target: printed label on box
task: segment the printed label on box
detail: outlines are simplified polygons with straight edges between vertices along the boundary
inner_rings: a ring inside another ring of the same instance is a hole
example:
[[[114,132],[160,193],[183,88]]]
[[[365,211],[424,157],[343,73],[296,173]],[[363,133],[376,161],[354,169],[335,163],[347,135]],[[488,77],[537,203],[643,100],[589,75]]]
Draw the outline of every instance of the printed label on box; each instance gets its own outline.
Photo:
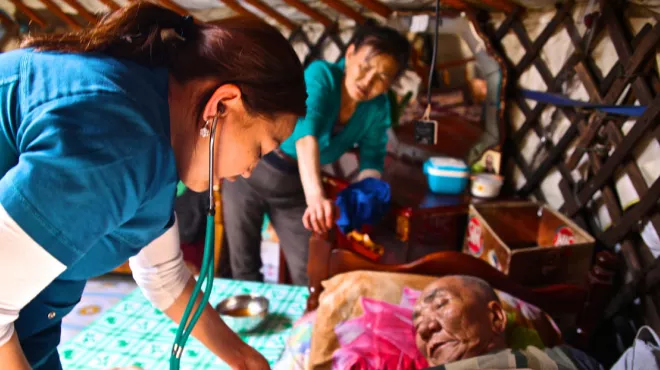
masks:
[[[570,245],[575,244],[575,237],[573,232],[569,227],[563,226],[558,229],[555,235],[553,242],[553,246]]]
[[[468,248],[471,254],[478,258],[483,252],[483,243],[482,228],[480,223],[477,217],[472,217],[469,222],[468,227]]]

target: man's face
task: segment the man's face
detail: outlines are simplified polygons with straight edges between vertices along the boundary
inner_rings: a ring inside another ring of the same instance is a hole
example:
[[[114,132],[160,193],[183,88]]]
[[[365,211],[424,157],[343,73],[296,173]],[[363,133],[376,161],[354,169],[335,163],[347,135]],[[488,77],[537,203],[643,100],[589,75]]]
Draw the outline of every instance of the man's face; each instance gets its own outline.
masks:
[[[461,279],[454,277],[445,277],[429,285],[423,292],[415,306],[413,316],[416,335],[416,344],[421,353],[425,355],[431,366],[435,366],[481,355],[494,349],[501,341],[506,321],[503,310],[498,302],[494,301],[489,302],[480,295],[471,290]]]

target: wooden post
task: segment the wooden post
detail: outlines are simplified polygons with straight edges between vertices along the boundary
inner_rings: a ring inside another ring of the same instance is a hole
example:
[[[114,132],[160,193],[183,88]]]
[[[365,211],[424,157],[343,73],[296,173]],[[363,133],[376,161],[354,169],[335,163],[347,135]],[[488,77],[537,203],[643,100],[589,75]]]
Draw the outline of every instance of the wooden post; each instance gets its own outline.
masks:
[[[185,9],[183,8],[172,0],[159,0],[163,5],[164,6],[174,11],[183,16],[187,15],[190,13]]]
[[[35,23],[41,28],[47,28],[47,22],[33,10],[25,5],[21,0],[10,0],[20,12],[26,15],[31,21]]]
[[[91,13],[81,4],[76,0],[63,0],[63,1],[74,9],[77,13],[91,24],[93,25],[97,23],[98,21],[97,17],[95,16]]]
[[[15,28],[17,28],[17,24],[8,16],[2,11],[0,11],[0,25],[6,30],[2,38],[0,38],[0,54],[4,48],[11,38],[14,36]]]
[[[112,0],[98,0],[103,4],[111,11],[115,11],[119,9],[120,8],[119,5]]]
[[[360,4],[364,6],[375,13],[385,18],[389,18],[393,11],[387,5],[383,3],[378,0],[355,0]]]
[[[71,28],[75,30],[79,30],[83,28],[69,15],[63,12],[53,1],[49,0],[38,0],[43,4],[47,7],[46,8],[56,15],[59,18],[63,21]]]
[[[252,17],[259,18],[241,5],[235,0],[219,0],[226,5],[232,10],[240,15],[250,17]]]
[[[460,0],[441,0],[441,5],[445,5],[454,8],[458,10],[467,10],[468,6],[464,1]]]
[[[517,6],[509,1],[507,0],[481,0],[480,2],[485,5],[494,9],[505,13],[509,13],[514,11],[514,10]]]
[[[16,24],[13,19],[10,18],[5,12],[1,11],[0,12],[0,25],[2,25],[4,29],[8,31],[9,30],[16,26]]]
[[[358,24],[366,22],[366,18],[361,14],[355,10],[351,7],[347,5],[340,0],[321,0],[321,1],[335,10],[356,21]]]
[[[587,284],[589,293],[584,307],[577,319],[576,328],[576,339],[573,344],[580,348],[585,349],[598,322],[602,317],[605,308],[611,299],[613,282],[618,263],[616,256],[609,252],[600,252],[596,257],[596,261],[587,278]]]
[[[293,7],[297,10],[308,16],[314,20],[320,23],[327,28],[333,28],[335,24],[328,18],[307,4],[299,0],[283,0],[283,2]]]
[[[273,19],[291,31],[292,31],[298,28],[298,25],[271,7],[260,0],[245,0],[245,2],[249,4]]]

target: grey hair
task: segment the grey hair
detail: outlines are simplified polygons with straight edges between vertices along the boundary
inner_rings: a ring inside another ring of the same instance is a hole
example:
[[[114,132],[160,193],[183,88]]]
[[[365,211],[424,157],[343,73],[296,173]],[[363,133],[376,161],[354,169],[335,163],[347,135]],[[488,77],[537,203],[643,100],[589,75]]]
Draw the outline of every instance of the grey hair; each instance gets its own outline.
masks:
[[[486,302],[495,301],[499,303],[500,301],[495,291],[489,283],[482,279],[477,277],[466,275],[456,275],[455,277],[472,290],[482,299]]]

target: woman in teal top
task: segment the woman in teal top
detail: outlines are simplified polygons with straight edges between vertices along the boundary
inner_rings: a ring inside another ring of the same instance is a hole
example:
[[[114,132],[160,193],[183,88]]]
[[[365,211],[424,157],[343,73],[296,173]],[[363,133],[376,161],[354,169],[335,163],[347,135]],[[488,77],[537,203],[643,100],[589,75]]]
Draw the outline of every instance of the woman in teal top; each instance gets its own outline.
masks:
[[[194,192],[208,189],[210,125],[216,122],[215,179],[248,175],[261,156],[274,149],[292,133],[297,118],[305,115],[305,90],[303,69],[292,47],[276,29],[256,20],[235,19],[202,25],[156,4],[134,1],[89,29],[63,35],[28,36],[23,49],[0,54],[0,369],[62,369],[57,351],[62,318],[79,302],[86,280],[109,272],[129,259],[135,280],[150,301],[174,321],[180,321],[196,282],[183,263],[173,208],[179,179]],[[233,369],[268,369],[266,359],[236,336],[222,321],[209,304],[191,333]],[[165,330],[156,334],[173,341],[175,335]],[[122,365],[131,359],[117,359]]]
[[[260,161],[250,177],[223,183],[223,212],[233,278],[247,280],[261,280],[260,231],[264,213],[268,214],[278,236],[294,284],[307,285],[307,260],[310,231],[322,232],[331,228],[333,221],[333,205],[323,192],[319,166],[334,162],[353,147],[359,147],[360,171],[359,178],[379,177],[383,170],[387,140],[387,130],[391,124],[391,109],[387,93],[392,84],[407,66],[410,50],[410,46],[406,38],[394,30],[369,21],[360,28],[342,60],[334,64],[323,61],[314,61],[305,70],[305,80],[308,95],[306,117],[299,119],[292,135],[277,149]]]

